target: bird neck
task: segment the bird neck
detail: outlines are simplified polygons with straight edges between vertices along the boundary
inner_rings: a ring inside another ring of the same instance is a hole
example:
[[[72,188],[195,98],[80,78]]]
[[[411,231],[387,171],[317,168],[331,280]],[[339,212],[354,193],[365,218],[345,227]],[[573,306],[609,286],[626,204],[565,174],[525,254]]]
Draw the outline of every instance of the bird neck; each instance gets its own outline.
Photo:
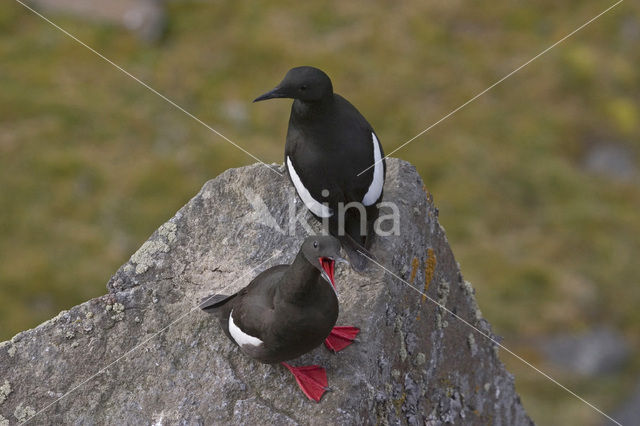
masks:
[[[314,299],[318,288],[318,282],[321,278],[319,270],[309,263],[309,262],[302,252],[299,252],[294,261],[287,271],[279,290],[281,297],[290,301],[295,300],[301,300]]]
[[[322,116],[328,113],[334,101],[333,92],[319,100],[315,101],[303,101],[299,99],[295,99],[292,105],[292,113],[291,115],[292,119],[303,122],[312,118],[317,121]]]

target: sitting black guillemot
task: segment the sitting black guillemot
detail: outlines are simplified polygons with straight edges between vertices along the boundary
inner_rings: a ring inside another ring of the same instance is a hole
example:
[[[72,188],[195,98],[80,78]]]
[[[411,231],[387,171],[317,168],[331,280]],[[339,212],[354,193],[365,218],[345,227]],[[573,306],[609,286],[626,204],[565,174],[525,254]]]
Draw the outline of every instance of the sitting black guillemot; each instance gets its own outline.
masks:
[[[316,365],[295,367],[285,362],[307,353],[325,341],[326,346],[335,352],[345,348],[354,340],[360,329],[353,327],[335,327],[339,309],[336,295],[334,275],[336,261],[340,259],[340,242],[332,236],[318,236],[305,239],[292,265],[278,265],[265,270],[257,276],[243,289],[232,295],[214,295],[205,299],[200,305],[201,309],[216,315],[227,337],[249,356],[263,363],[281,363],[293,374],[301,390],[312,400],[319,401],[328,386],[325,368]]]
[[[322,70],[313,67],[304,66],[291,69],[276,88],[256,98],[254,102],[275,98],[294,98],[291,111],[285,147],[285,163],[290,178],[305,206],[318,218],[328,218],[329,233],[339,238],[348,255],[354,269],[361,271],[367,266],[367,258],[357,251],[368,254],[373,234],[373,225],[378,215],[377,203],[382,200],[386,169],[383,150],[373,128],[358,110],[347,100],[334,92],[331,80]],[[340,227],[338,211],[340,203],[345,207],[349,207],[344,213],[344,225]],[[360,203],[366,213],[366,222],[361,216],[360,211],[348,203]]]

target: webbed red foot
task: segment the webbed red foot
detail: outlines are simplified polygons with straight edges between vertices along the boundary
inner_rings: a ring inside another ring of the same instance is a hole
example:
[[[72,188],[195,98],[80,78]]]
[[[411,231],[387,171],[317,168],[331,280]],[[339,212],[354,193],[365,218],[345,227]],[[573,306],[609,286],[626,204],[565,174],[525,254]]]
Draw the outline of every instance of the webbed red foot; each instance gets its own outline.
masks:
[[[359,328],[348,326],[335,326],[329,335],[325,340],[325,345],[327,348],[335,353],[341,351],[352,343],[355,339],[360,330]]]
[[[328,390],[328,382],[325,369],[317,365],[295,367],[290,365],[285,362],[281,362],[294,376],[300,388],[309,399],[319,402],[323,394]]]

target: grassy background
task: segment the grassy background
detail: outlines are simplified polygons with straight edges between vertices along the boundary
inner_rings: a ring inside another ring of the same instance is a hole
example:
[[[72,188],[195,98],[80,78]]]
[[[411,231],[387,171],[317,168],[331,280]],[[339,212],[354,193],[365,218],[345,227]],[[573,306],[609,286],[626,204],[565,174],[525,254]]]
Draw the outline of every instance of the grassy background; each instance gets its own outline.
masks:
[[[625,333],[638,359],[640,319],[640,178],[614,180],[586,172],[580,163],[593,141],[615,142],[640,156],[640,7],[626,1],[618,7],[394,155],[414,163],[434,196],[451,244],[467,279],[474,283],[482,310],[506,343],[600,408],[613,410],[631,388],[640,368],[635,360],[621,372],[595,379],[574,377],[545,363],[535,348],[536,338],[560,331],[578,331],[605,323]],[[0,3],[0,341],[53,316],[59,311],[104,293],[107,280],[141,243],[210,179],[226,169],[254,161],[14,2]],[[230,3],[170,2],[168,36],[157,46],[144,45],[119,27],[55,15],[54,21],[268,163],[281,162],[290,102],[251,105],[251,99],[274,86],[290,66],[312,64],[328,71],[338,92],[350,99],[374,125],[387,153],[610,5],[594,1],[495,2],[490,5],[474,1],[412,2],[236,2]],[[528,412],[540,424],[599,424],[601,416],[527,367],[503,354]]]

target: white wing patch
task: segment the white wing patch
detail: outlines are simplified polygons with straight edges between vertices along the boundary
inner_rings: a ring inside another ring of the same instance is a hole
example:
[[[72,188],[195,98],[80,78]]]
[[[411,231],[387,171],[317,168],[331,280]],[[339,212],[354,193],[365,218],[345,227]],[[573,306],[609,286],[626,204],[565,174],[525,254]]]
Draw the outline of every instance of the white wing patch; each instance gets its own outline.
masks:
[[[373,175],[373,179],[362,201],[362,205],[368,206],[375,203],[381,195],[384,183],[384,165],[381,159],[381,152],[379,142],[375,134],[372,132],[372,138],[374,154],[374,163],[375,163]]]
[[[259,338],[249,335],[245,333],[237,326],[235,324],[232,317],[232,311],[231,311],[228,322],[229,332],[236,342],[241,347],[244,345],[250,345],[256,347],[261,345],[264,343]]]
[[[298,194],[306,206],[311,212],[320,217],[329,217],[333,214],[331,210],[328,206],[322,204],[313,198],[309,192],[304,186],[294,168],[289,156],[287,156],[287,167],[292,181]]]

